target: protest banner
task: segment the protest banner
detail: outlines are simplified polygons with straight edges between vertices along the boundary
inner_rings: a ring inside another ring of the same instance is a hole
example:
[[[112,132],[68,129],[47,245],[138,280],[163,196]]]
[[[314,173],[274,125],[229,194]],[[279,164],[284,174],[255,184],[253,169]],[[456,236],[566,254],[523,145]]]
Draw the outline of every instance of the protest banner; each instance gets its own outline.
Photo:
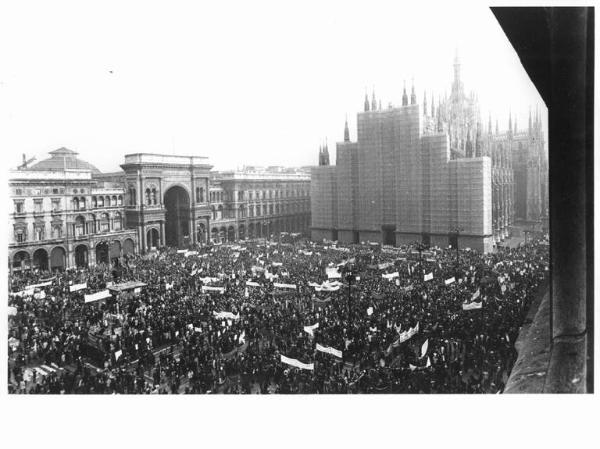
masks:
[[[469,303],[463,303],[462,306],[463,311],[473,310],[482,309],[482,302],[471,302]]]
[[[455,282],[455,277],[451,277],[451,278],[445,280],[445,285],[449,285]]]
[[[224,293],[224,287],[218,287],[206,286],[202,286],[202,291],[204,292],[209,291],[213,291],[222,294]]]
[[[111,297],[111,293],[107,290],[103,290],[95,293],[84,295],[84,302],[87,303],[92,302]]]
[[[277,288],[293,289],[296,290],[297,288],[298,287],[294,284],[276,283],[274,283],[273,286]]]
[[[316,350],[322,352],[327,353],[339,358],[343,358],[343,352],[332,347],[323,346],[317,343],[316,346]]]
[[[424,277],[424,280],[425,282],[433,279],[433,274],[432,272],[428,274],[427,273]]]
[[[310,363],[310,364],[303,363],[296,359],[285,357],[287,356],[281,355],[281,362],[301,369],[310,370],[314,370],[314,363]]]
[[[69,287],[69,291],[72,292],[78,291],[83,289],[87,288],[87,283],[88,282],[84,283],[72,285]]]

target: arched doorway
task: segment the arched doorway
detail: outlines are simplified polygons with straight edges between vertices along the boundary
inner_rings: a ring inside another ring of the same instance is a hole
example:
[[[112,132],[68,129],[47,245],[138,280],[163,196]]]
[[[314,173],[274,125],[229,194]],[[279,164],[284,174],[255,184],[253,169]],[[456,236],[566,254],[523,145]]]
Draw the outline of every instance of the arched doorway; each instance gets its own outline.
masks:
[[[123,255],[134,254],[135,248],[135,246],[133,240],[129,239],[125,239],[123,243]]]
[[[33,253],[33,268],[35,268],[39,269],[43,271],[48,270],[48,254],[46,250],[41,248],[40,248]]]
[[[96,245],[96,263],[98,264],[102,263],[107,264],[109,264],[109,247],[107,242],[101,242]]]
[[[13,270],[25,270],[31,268],[31,262],[29,253],[23,251],[19,251],[14,255],[13,260]]]
[[[245,231],[245,226],[242,224],[240,224],[238,228],[238,235],[240,240],[244,240],[246,238]]]
[[[119,259],[121,255],[121,244],[118,240],[114,240],[116,241],[111,242],[109,249],[109,255],[111,262],[115,263],[115,259]]]
[[[201,244],[205,244],[206,242],[206,229],[204,224],[203,223],[199,223],[197,229],[197,242]]]
[[[160,243],[159,240],[159,233],[157,229],[156,228],[152,228],[148,230],[147,235],[147,245],[149,250],[156,249],[158,248]]]
[[[235,230],[233,226],[229,226],[227,232],[227,239],[230,243],[231,242],[235,241]]]
[[[252,223],[250,223],[248,227],[248,238],[252,239],[255,237],[254,224]]]
[[[166,246],[175,246],[180,248],[185,245],[184,239],[190,235],[189,223],[190,219],[190,201],[188,193],[183,187],[177,186],[173,186],[166,191],[164,201],[166,209],[165,236]]]
[[[88,265],[88,249],[86,245],[80,244],[82,245],[78,245],[75,249],[75,265],[78,267],[87,267]]]
[[[61,271],[65,269],[66,263],[66,254],[65,250],[61,247],[56,247],[51,250],[50,256],[50,260],[51,270],[59,270]]]
[[[217,228],[215,227],[216,228],[212,228],[211,233],[211,238],[212,242],[218,242],[219,240],[219,232]]]
[[[219,231],[219,241],[222,243],[226,241],[226,235],[227,237],[226,229],[225,227],[221,227]]]

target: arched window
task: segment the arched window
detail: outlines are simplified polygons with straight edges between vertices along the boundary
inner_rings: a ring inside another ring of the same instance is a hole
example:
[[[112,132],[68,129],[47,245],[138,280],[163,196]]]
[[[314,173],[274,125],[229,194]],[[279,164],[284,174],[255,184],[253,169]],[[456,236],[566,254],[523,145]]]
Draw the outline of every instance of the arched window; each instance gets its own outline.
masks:
[[[147,205],[151,205],[151,192],[149,188],[147,188],[145,192],[146,196],[146,203]]]
[[[121,195],[120,194],[117,198],[117,204],[118,206],[122,206],[123,204],[123,196]]]
[[[94,196],[92,198],[92,207],[95,208],[97,207],[97,198],[98,197]]]
[[[100,231],[103,232],[109,232],[110,230],[110,223],[109,216],[106,212],[101,215],[100,222]]]
[[[199,189],[199,202],[202,203],[205,201],[204,196],[204,189],[205,188],[201,187]]]
[[[73,203],[73,210],[78,210],[79,208],[79,199],[75,197],[75,199],[74,197],[72,201]]]
[[[223,207],[224,206],[220,205],[218,207],[218,217],[216,218],[220,219],[223,219]]]
[[[74,228],[74,232],[76,236],[80,236],[85,235],[86,231],[85,230],[85,218],[82,216],[78,216],[75,221]]]
[[[99,196],[98,199],[98,207],[102,208],[103,206],[104,208],[104,198],[103,196]]]
[[[198,187],[196,187],[195,191],[196,197],[196,199],[195,197],[196,202],[200,202],[200,188]]]
[[[153,188],[151,192],[152,196],[152,204],[155,205],[157,204],[157,193],[156,188]]]
[[[116,195],[113,195],[111,199],[111,206],[117,206],[117,199]]]
[[[113,229],[117,231],[122,229],[122,218],[120,213],[118,212],[116,213],[115,214],[113,220]]]
[[[84,210],[86,207],[86,201],[85,197],[81,197],[79,200],[79,205],[81,210]]]
[[[137,204],[137,200],[136,189],[134,188],[131,189],[131,193],[132,205],[136,206],[135,205]]]
[[[105,199],[105,205],[106,207],[110,207],[111,205],[110,200],[110,196],[106,196]]]

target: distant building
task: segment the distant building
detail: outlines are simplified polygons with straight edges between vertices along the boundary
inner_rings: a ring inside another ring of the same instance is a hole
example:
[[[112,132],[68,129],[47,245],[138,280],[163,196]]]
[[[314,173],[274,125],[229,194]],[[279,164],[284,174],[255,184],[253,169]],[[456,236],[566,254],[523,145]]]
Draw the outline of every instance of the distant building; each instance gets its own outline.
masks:
[[[319,148],[319,164],[311,172],[312,238],[319,240],[323,238],[357,243],[367,240],[391,245],[418,242],[439,246],[458,245],[487,252],[510,234],[515,221],[515,203],[517,219],[539,221],[547,209],[547,160],[544,156],[540,117],[536,115],[527,132],[518,133],[509,120],[509,132],[491,134],[491,118],[487,135],[483,135],[477,98],[474,93],[466,94],[460,77],[460,64],[457,56],[454,65],[454,77],[450,96],[438,101],[437,109],[432,96],[428,107],[426,93],[419,105],[413,86],[409,97],[404,86],[401,106],[382,109],[373,92],[371,100],[365,95],[364,112],[357,114],[357,142],[350,142],[347,121],[344,130],[344,141],[336,144],[336,166],[329,165],[329,152],[327,146]]]
[[[106,263],[124,254],[136,252],[137,244],[136,231],[125,228],[124,199],[125,193],[122,187],[105,187],[103,183],[94,179],[93,175],[100,173],[94,166],[77,158],[77,152],[63,148],[50,152],[51,157],[31,166],[24,165],[9,172],[9,266],[11,270],[38,268],[43,270],[92,265],[102,262]]]
[[[237,171],[216,172],[211,174],[210,200],[211,204],[211,226],[210,237],[212,241],[222,242],[248,238],[268,237],[283,232],[308,234],[310,223],[310,177],[306,172],[274,167],[265,169],[247,168]]]
[[[15,270],[28,269],[57,270],[112,262],[120,256],[131,253],[144,253],[162,246],[185,248],[193,245],[269,236],[280,232],[307,233],[310,223],[309,174],[305,171],[280,167],[247,168],[237,171],[211,172],[212,167],[205,158],[141,153],[126,155],[120,172],[102,173],[94,166],[77,158],[77,152],[62,148],[50,153],[51,157],[33,165],[26,163],[10,173],[9,182],[10,198],[9,221],[11,232],[9,238],[9,266]]]

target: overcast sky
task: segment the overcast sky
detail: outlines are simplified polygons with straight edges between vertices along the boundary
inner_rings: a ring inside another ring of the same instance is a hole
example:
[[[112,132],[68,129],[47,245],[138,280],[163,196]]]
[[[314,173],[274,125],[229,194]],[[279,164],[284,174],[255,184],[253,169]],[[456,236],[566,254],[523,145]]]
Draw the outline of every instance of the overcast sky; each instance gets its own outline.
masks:
[[[54,1],[31,4],[13,1],[0,29],[3,46],[0,61],[0,147],[9,152],[9,166],[18,165],[22,153],[44,159],[47,152],[65,145],[103,171],[117,170],[126,153],[145,152],[207,156],[217,170],[245,165],[316,165],[319,144],[327,139],[331,150],[343,136],[344,117],[348,115],[352,141],[356,138],[356,112],[361,111],[366,87],[370,96],[373,86],[383,106],[400,103],[404,79],[409,88],[414,77],[419,103],[425,89],[437,97],[450,89],[455,48],[459,50],[465,87],[478,93],[485,127],[489,110],[505,130],[510,110],[518,116],[519,128],[526,128],[529,107],[539,106],[546,115],[546,108],[490,10],[484,6],[408,7],[397,2],[299,2],[294,5],[276,1],[180,2],[137,2],[105,1],[96,3]]]

